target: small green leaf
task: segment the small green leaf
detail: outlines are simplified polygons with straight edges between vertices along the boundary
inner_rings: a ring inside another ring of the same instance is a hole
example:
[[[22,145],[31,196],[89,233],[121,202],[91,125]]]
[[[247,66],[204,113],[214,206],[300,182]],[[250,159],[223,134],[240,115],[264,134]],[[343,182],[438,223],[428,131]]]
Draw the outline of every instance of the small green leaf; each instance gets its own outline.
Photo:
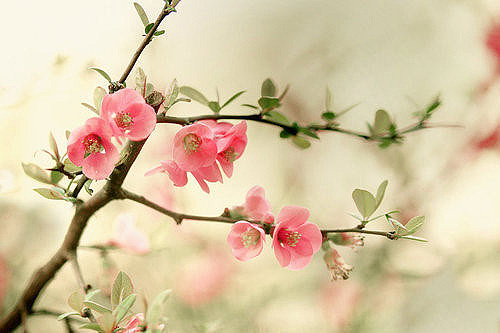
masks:
[[[403,234],[407,232],[407,228],[401,223],[395,219],[391,217],[386,214],[386,218],[389,223],[393,228],[396,232],[397,235],[399,235]]]
[[[181,87],[180,88],[180,93],[190,98],[195,101],[208,106],[209,102],[207,98],[200,92],[193,88],[188,86],[183,86]]]
[[[329,111],[333,110],[333,99],[332,94],[328,86],[326,88],[325,106],[325,110]],[[326,111],[325,113],[327,113]],[[333,113],[332,111],[331,113]]]
[[[105,89],[99,86],[94,89],[93,100],[96,111],[97,109],[97,114],[101,114],[100,113],[102,102],[104,97],[107,93]]]
[[[407,230],[408,231],[404,234],[405,236],[413,234],[419,230],[423,225],[425,221],[425,216],[416,216],[409,220],[405,226]]]
[[[254,109],[258,109],[258,107],[254,105],[248,104],[242,104],[241,106],[249,107],[250,108]]]
[[[98,115],[99,115],[99,111],[93,106],[87,103],[82,102],[81,105],[82,105],[87,108],[91,111],[97,114]]]
[[[375,115],[375,119],[373,127],[373,132],[375,135],[379,135],[384,133],[388,131],[392,123],[388,113],[384,110],[381,109],[377,111]]]
[[[82,170],[82,168],[74,165],[69,158],[66,158],[63,163],[64,167],[64,170],[68,172],[73,173],[78,172]]]
[[[375,200],[376,200],[375,210],[379,207],[383,199],[386,189],[388,182],[387,180],[384,180],[379,186],[377,190],[377,192]]]
[[[280,124],[286,125],[290,125],[290,122],[287,117],[282,114],[281,112],[275,111],[269,111],[264,114],[264,118]]]
[[[308,128],[300,128],[299,131],[310,137],[314,138],[319,140],[320,139],[318,135],[314,132],[316,131],[311,130]]]
[[[26,175],[40,182],[48,184],[52,184],[52,181],[48,174],[42,169],[38,166],[34,164],[30,163],[22,163],[22,166],[24,171]]]
[[[112,308],[114,308],[121,303],[123,299],[130,295],[133,291],[133,286],[130,278],[127,274],[123,272],[119,272],[113,284],[111,298]]]
[[[336,114],[336,117],[339,117],[344,114],[348,112],[360,104],[361,103],[357,103],[353,104],[340,111]]]
[[[218,102],[214,101],[210,101],[208,104],[208,106],[213,112],[217,114],[217,112],[218,114],[221,108]]]
[[[53,189],[45,188],[35,188],[34,191],[38,193],[42,196],[48,199],[55,200],[66,200],[66,198],[64,195],[57,191]]]
[[[142,22],[145,27],[149,24],[149,20],[143,8],[139,3],[135,2],[134,1],[134,6]]]
[[[228,99],[220,108],[221,109],[223,109],[225,107],[241,95],[247,91],[241,91],[239,92],[238,92]]]
[[[276,95],[277,90],[274,84],[270,78],[268,78],[262,83],[261,90],[261,96],[263,97],[267,96],[268,97],[275,97]]]
[[[144,93],[146,97],[150,95],[154,92],[154,85],[151,83],[147,83],[145,89]]]
[[[66,139],[68,139],[70,137],[71,133],[69,130],[66,130],[65,133]]]
[[[136,91],[138,91],[142,96],[144,93],[144,92],[146,81],[146,76],[142,68],[140,67],[139,66],[136,70],[135,77]]]
[[[76,291],[69,296],[68,301],[67,301],[69,306],[74,310],[80,312],[83,306],[83,302],[85,298],[85,297],[82,292]]]
[[[292,142],[298,147],[302,149],[306,149],[310,147],[311,145],[311,143],[306,139],[302,137],[298,136],[293,136],[292,138]]]
[[[400,238],[412,240],[423,242],[428,242],[428,240],[423,238],[412,236],[400,236]]]
[[[322,118],[327,121],[329,121],[333,120],[336,116],[334,112],[329,111],[327,112],[322,113]]]
[[[102,291],[99,289],[95,289],[97,290],[94,290],[86,294],[85,299],[86,300],[91,300]]]
[[[54,154],[55,156],[57,161],[59,161],[60,157],[57,144],[55,139],[51,131],[49,134],[49,146],[51,150]]]
[[[145,33],[148,34],[153,27],[154,25],[154,23],[149,23],[149,24],[145,26]]]
[[[175,101],[176,100],[179,93],[179,88],[177,84],[177,80],[175,79],[174,79],[171,84],[169,88],[165,93],[165,104],[167,107],[167,108],[171,106]]]
[[[365,220],[369,218],[373,213],[375,211],[376,203],[375,199],[371,193],[365,190],[359,189],[355,189],[352,193],[352,197],[358,209],[358,210]]]
[[[110,83],[112,82],[112,81],[109,75],[104,71],[98,68],[94,67],[91,67],[88,69],[96,71],[98,73],[102,76]]]
[[[289,138],[291,135],[292,137],[292,134],[285,130],[282,130],[280,133],[280,137],[284,139]]]
[[[280,103],[278,98],[268,97],[261,97],[258,101],[258,103],[261,107],[264,110],[268,109],[272,109],[276,108],[280,106]]]
[[[165,30],[159,30],[161,31],[157,31],[152,35],[156,36],[159,36],[164,34],[165,32]]]
[[[116,318],[116,322],[119,323],[126,315],[135,302],[136,300],[136,295],[134,294],[130,294],[132,295],[127,296],[116,308],[113,312],[113,314]]]
[[[79,327],[79,328],[84,329],[88,329],[103,333],[104,332],[99,325],[100,324],[94,323],[88,323]]]
[[[51,171],[50,176],[51,176],[51,180],[52,184],[58,184],[59,182],[64,176],[65,175],[60,172],[56,171]]]
[[[86,300],[88,301],[83,301],[83,304],[89,308],[99,313],[111,313],[111,310],[102,305],[92,301]]]
[[[165,309],[165,304],[171,294],[171,290],[166,290],[157,295],[149,307],[146,314],[146,322],[154,327],[158,324],[159,321],[162,316]]]
[[[107,332],[111,333],[115,325],[115,320],[114,315],[108,312],[109,313],[103,313],[97,320],[100,326],[104,332],[109,333]]]
[[[80,315],[80,313],[78,312],[72,311],[74,312],[67,312],[62,314],[57,317],[58,322],[59,321],[64,319],[69,316],[74,315]]]

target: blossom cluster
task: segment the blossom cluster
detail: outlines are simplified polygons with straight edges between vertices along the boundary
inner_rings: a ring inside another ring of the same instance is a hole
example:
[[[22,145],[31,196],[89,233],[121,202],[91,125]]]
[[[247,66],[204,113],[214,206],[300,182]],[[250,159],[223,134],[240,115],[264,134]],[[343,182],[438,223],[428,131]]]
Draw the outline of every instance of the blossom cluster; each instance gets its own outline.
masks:
[[[246,261],[259,255],[262,251],[266,233],[265,229],[269,230],[273,239],[272,244],[276,258],[281,266],[293,270],[300,270],[309,264],[313,256],[321,247],[323,239],[321,231],[315,224],[308,222],[309,212],[306,208],[294,206],[286,206],[281,209],[277,216],[275,221],[268,202],[265,198],[264,190],[260,186],[255,186],[248,192],[245,203],[241,206],[233,208],[233,212],[244,217],[256,222],[240,221],[234,224],[228,236],[227,240],[236,258],[242,261]]]
[[[167,173],[175,186],[181,187],[187,185],[187,173],[191,172],[203,190],[209,194],[210,190],[206,182],[223,182],[220,166],[227,177],[231,177],[233,173],[233,162],[240,158],[246,147],[247,143],[247,139],[246,132],[247,128],[246,121],[242,121],[236,125],[226,122],[218,122],[214,120],[203,120],[184,127],[176,133],[173,141],[172,152],[172,160],[162,161],[159,166],[155,167],[147,172],[146,175],[151,175],[160,172]]]
[[[148,137],[154,129],[156,124],[156,114],[153,108],[145,102],[143,96],[133,89],[125,88],[114,93],[105,95],[102,101],[100,116],[88,119],[83,126],[79,127],[72,131],[68,139],[67,155],[74,165],[82,167],[82,172],[90,179],[99,180],[107,178],[113,170],[120,157],[118,150],[112,142],[113,136],[120,144],[123,137],[135,141],[139,141]]]

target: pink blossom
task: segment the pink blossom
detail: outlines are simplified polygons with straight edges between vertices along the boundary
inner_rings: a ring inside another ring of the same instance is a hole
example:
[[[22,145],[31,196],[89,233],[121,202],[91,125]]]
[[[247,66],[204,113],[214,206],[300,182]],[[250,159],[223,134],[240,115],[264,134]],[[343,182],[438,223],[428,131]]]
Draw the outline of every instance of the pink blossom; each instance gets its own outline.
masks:
[[[476,140],[473,144],[473,146],[474,150],[479,151],[483,150],[488,149],[496,148],[500,146],[500,125],[498,125],[498,126],[486,135]]]
[[[325,253],[323,257],[331,276],[332,280],[344,279],[344,280],[348,279],[350,273],[353,269],[351,265],[346,264],[344,260],[336,250],[330,247]]]
[[[139,230],[135,227],[134,218],[131,214],[124,213],[118,216],[115,222],[114,230],[114,234],[113,238],[109,242],[109,244],[119,247],[133,253],[140,254],[144,254],[149,252],[150,248],[149,241],[145,234]]]
[[[173,159],[182,170],[189,171],[195,171],[203,167],[209,167],[215,162],[217,155],[217,146],[214,140],[214,134],[210,127],[207,126],[200,123],[195,123],[195,124],[183,127],[182,129],[178,131],[174,138],[173,149]]]
[[[486,45],[492,52],[497,58],[499,62],[500,60],[500,24],[496,24],[492,26],[488,32],[486,40]]]
[[[231,246],[233,255],[239,260],[246,261],[257,256],[261,253],[263,247],[263,243],[265,239],[265,233],[262,228],[254,224],[244,221],[240,221],[233,225],[227,239],[229,245]]]
[[[244,215],[254,220],[261,221],[268,223],[272,223],[274,220],[274,216],[271,211],[270,203],[265,197],[265,191],[262,187],[258,186],[254,186],[248,191],[246,198],[242,211]]]
[[[128,333],[138,333],[142,332],[142,327],[144,323],[145,318],[143,313],[138,313],[132,317],[124,328],[125,329],[119,332]]]
[[[103,99],[101,110],[101,117],[109,123],[115,137],[126,137],[133,141],[139,141],[148,137],[154,129],[156,124],[156,114],[153,108],[147,104],[139,92],[129,88],[124,88],[112,94],[107,94]]]
[[[315,224],[308,222],[309,212],[307,209],[295,206],[287,206],[282,208],[277,217],[276,226],[273,233],[273,246],[275,254],[281,266],[294,270],[298,270],[303,268],[310,263],[313,255],[321,248],[322,240],[322,235],[320,230]]]
[[[116,162],[118,162],[120,156],[116,148],[111,142],[112,131],[108,124],[100,118],[95,117],[87,120],[84,125],[72,131],[68,139],[67,154],[72,163],[77,166],[81,166],[84,174],[91,179],[98,180],[107,178],[113,170]]]

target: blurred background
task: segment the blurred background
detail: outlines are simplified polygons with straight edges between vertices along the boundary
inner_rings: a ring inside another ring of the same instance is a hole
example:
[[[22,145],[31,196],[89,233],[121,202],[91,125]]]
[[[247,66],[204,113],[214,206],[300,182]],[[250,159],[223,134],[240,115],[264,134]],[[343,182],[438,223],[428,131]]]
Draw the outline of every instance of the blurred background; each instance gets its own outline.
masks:
[[[289,118],[305,123],[319,120],[324,108],[325,86],[331,87],[336,110],[361,103],[340,119],[342,127],[364,131],[378,108],[386,109],[401,128],[414,121],[411,114],[422,109],[439,94],[443,102],[432,121],[457,124],[463,127],[429,129],[410,134],[404,143],[382,150],[373,144],[337,133],[326,133],[305,152],[279,137],[279,129],[249,122],[247,147],[243,157],[236,162],[234,176],[220,184],[210,184],[211,195],[204,194],[192,177],[186,187],[174,188],[166,175],[143,177],[144,172],[170,156],[170,142],[178,125],[158,125],[124,184],[126,188],[145,195],[166,207],[193,214],[218,215],[226,208],[243,203],[248,190],[255,185],[263,186],[276,214],[284,205],[300,205],[312,211],[310,220],[323,228],[355,227],[356,221],[347,214],[356,210],[350,194],[355,187],[373,191],[384,178],[390,181],[380,212],[399,209],[403,221],[414,215],[426,215],[426,224],[418,235],[429,239],[429,244],[367,236],[363,247],[356,252],[345,246],[337,249],[354,269],[349,280],[332,282],[319,252],[306,269],[295,272],[280,268],[268,241],[261,256],[243,264],[232,257],[227,241],[228,225],[189,221],[178,227],[168,218],[132,202],[114,202],[98,212],[88,224],[81,245],[104,244],[114,237],[113,226],[124,212],[149,239],[151,251],[143,256],[117,249],[107,253],[83,248],[79,252],[84,278],[92,285],[106,291],[119,269],[129,273],[139,294],[148,300],[166,288],[174,289],[168,311],[170,332],[497,332],[500,326],[500,78],[500,26],[500,4],[497,0],[253,1],[233,0],[209,1],[183,1],[164,23],[166,34],[153,40],[138,62],[155,86],[163,91],[173,79],[202,91],[212,101],[218,88],[223,101],[241,89],[248,91],[224,112],[238,114],[249,112],[238,104],[253,103],[259,98],[261,81],[270,76],[281,89],[291,84],[282,109]],[[31,190],[40,185],[23,174],[20,162],[31,162],[51,168],[50,159],[39,150],[48,148],[48,135],[51,130],[64,152],[66,130],[72,130],[94,115],[79,103],[91,103],[94,88],[106,82],[87,67],[99,66],[117,80],[142,38],[143,27],[130,0],[90,0],[82,2],[54,1],[8,2],[0,13],[1,42],[0,111],[0,316],[10,310],[34,269],[46,262],[59,246],[74,210],[68,202],[46,200]],[[37,307],[63,312],[70,311],[65,299],[79,287],[70,269],[65,266],[39,299]],[[36,316],[27,321],[32,332],[64,332],[64,325],[52,317]],[[209,110],[198,103],[175,105],[171,115],[209,114]],[[161,0],[141,0],[152,21],[163,4]],[[386,222],[374,222],[370,229],[389,230]],[[136,302],[136,310],[143,310],[142,302]]]

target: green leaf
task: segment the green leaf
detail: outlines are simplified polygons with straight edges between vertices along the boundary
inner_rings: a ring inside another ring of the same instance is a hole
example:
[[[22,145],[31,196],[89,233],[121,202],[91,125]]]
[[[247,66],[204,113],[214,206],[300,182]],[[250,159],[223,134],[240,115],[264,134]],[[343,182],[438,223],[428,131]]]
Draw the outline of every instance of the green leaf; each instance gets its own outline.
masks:
[[[34,191],[38,193],[42,196],[48,199],[55,200],[65,200],[67,199],[64,195],[57,191],[53,189],[45,188],[35,188]]]
[[[65,134],[67,140],[71,134],[72,133],[68,130],[67,131],[66,129]]]
[[[57,144],[55,139],[51,131],[49,134],[49,146],[51,150],[54,154],[55,156],[57,161],[59,161],[60,157]]]
[[[425,221],[425,216],[416,216],[409,220],[407,224],[405,226],[407,230],[408,231],[404,234],[405,236],[410,235],[418,231],[423,225]]]
[[[377,111],[375,115],[375,119],[373,127],[373,132],[375,135],[379,135],[388,131],[392,123],[388,113],[384,110],[381,109]]]
[[[281,112],[275,111],[269,111],[264,114],[264,118],[280,124],[286,125],[290,125],[290,122],[287,117],[282,114]]]
[[[148,34],[153,27],[154,25],[154,23],[149,23],[149,24],[145,26],[145,33]]]
[[[221,108],[218,102],[214,101],[210,101],[208,104],[208,106],[213,112],[217,114],[217,112],[218,114]]]
[[[93,301],[85,300],[87,301],[83,301],[83,304],[89,308],[99,313],[111,313],[111,310],[102,305],[97,303]]]
[[[64,170],[68,172],[73,173],[78,172],[82,170],[82,168],[74,165],[69,158],[66,158],[63,163],[64,167]]]
[[[327,112],[322,113],[322,118],[327,121],[329,121],[333,120],[336,116],[334,112],[329,111]]]
[[[353,104],[344,109],[339,112],[338,112],[336,116],[339,117],[344,114],[348,112],[360,104],[361,103],[356,103],[354,104]]]
[[[112,308],[114,308],[121,303],[123,299],[132,294],[133,290],[133,286],[130,278],[127,274],[123,272],[119,272],[113,284],[112,291],[111,300]]]
[[[258,107],[254,105],[248,104],[241,104],[241,106],[249,107],[250,108],[254,109],[258,109]]]
[[[167,107],[167,108],[174,104],[175,100],[176,100],[179,93],[179,88],[177,84],[177,80],[175,79],[174,79],[171,84],[169,88],[165,93],[165,104]]]
[[[94,290],[86,294],[85,299],[86,300],[92,300],[94,297],[95,296],[101,292],[101,290],[99,289],[95,289],[97,290]]]
[[[149,24],[149,20],[143,8],[139,3],[135,2],[134,1],[134,6],[142,22],[145,27]]]
[[[80,313],[78,312],[72,311],[74,312],[67,312],[62,314],[57,317],[58,322],[59,321],[64,319],[69,316],[74,315],[80,315]]]
[[[149,307],[146,314],[146,322],[153,327],[157,325],[165,310],[165,304],[171,294],[171,290],[166,290],[157,295]]]
[[[79,328],[84,329],[88,329],[103,333],[104,332],[99,325],[100,324],[94,323],[88,323],[79,327]]]
[[[85,297],[82,292],[76,291],[69,296],[68,301],[67,301],[69,306],[74,310],[80,312],[83,306],[83,302],[85,298]]]
[[[358,210],[365,220],[369,218],[374,212],[376,207],[376,203],[375,199],[371,193],[365,190],[359,189],[355,189],[352,193],[352,197],[358,209]]]
[[[333,99],[332,94],[328,86],[326,88],[325,106],[325,110],[329,111],[333,110]],[[327,113],[326,111],[325,113]],[[333,113],[332,111],[331,113]]]
[[[158,31],[154,32],[153,36],[154,35],[155,36],[159,36],[164,34],[165,32],[165,30],[162,30]]]
[[[407,228],[401,223],[395,219],[387,215],[386,214],[386,219],[396,232],[397,235],[400,235],[407,232]]]
[[[99,324],[103,331],[107,333],[109,332],[111,333],[115,325],[115,319],[112,313],[107,312],[109,313],[103,313],[97,320]]]
[[[91,67],[88,69],[96,71],[98,73],[102,76],[110,83],[112,82],[112,81],[109,75],[104,71],[98,68],[94,67]]]
[[[88,179],[84,184],[84,188],[89,195],[92,195],[93,194],[93,190],[90,188],[91,182],[92,184],[92,179]]]
[[[136,70],[135,77],[136,91],[138,91],[142,96],[145,92],[144,91],[144,87],[146,83],[146,76],[142,68],[140,67],[139,66]]]
[[[221,109],[222,109],[233,101],[241,95],[247,91],[241,91],[239,92],[238,92],[228,99],[220,108]]]
[[[377,190],[377,192],[375,200],[376,200],[375,210],[379,207],[383,199],[386,189],[388,182],[387,180],[384,180],[379,186]]]
[[[65,175],[60,172],[56,171],[51,171],[50,175],[52,184],[58,184],[59,182],[64,176]]]
[[[412,240],[423,242],[428,242],[428,240],[423,238],[412,236],[400,236],[400,238]]]
[[[310,137],[314,138],[319,140],[320,139],[318,135],[317,135],[315,131],[311,130],[308,128],[300,128],[299,131]]]
[[[272,109],[276,108],[280,106],[280,103],[278,98],[268,97],[261,97],[258,101],[258,103],[261,107],[264,110],[268,109]]]
[[[284,139],[289,138],[291,135],[292,137],[292,134],[285,130],[282,130],[280,133],[280,137]]]
[[[99,111],[93,106],[87,103],[82,102],[81,105],[82,105],[98,115],[99,115]]]
[[[270,78],[268,78],[262,83],[261,90],[261,96],[263,97],[267,96],[268,97],[275,97],[276,95],[277,90],[274,84]]]
[[[310,147],[311,145],[311,143],[306,139],[302,137],[298,136],[293,136],[292,138],[292,142],[298,147],[302,149],[306,149]]]
[[[191,87],[187,86],[183,86],[181,87],[180,88],[180,93],[190,98],[195,101],[208,106],[209,101],[208,100],[202,93]]]
[[[105,89],[99,86],[94,89],[93,100],[96,111],[97,109],[97,114],[101,114],[100,113],[102,102],[104,97],[107,93]]]
[[[116,319],[116,322],[119,323],[126,315],[135,302],[136,300],[136,294],[132,294],[128,296],[116,307],[116,309],[112,312]]]
[[[38,166],[34,164],[30,163],[22,163],[22,166],[24,171],[26,175],[40,182],[48,184],[52,184],[51,178],[49,176],[45,171]]]
[[[146,97],[150,95],[154,92],[154,85],[151,83],[147,83],[145,88],[145,92],[144,93]]]

